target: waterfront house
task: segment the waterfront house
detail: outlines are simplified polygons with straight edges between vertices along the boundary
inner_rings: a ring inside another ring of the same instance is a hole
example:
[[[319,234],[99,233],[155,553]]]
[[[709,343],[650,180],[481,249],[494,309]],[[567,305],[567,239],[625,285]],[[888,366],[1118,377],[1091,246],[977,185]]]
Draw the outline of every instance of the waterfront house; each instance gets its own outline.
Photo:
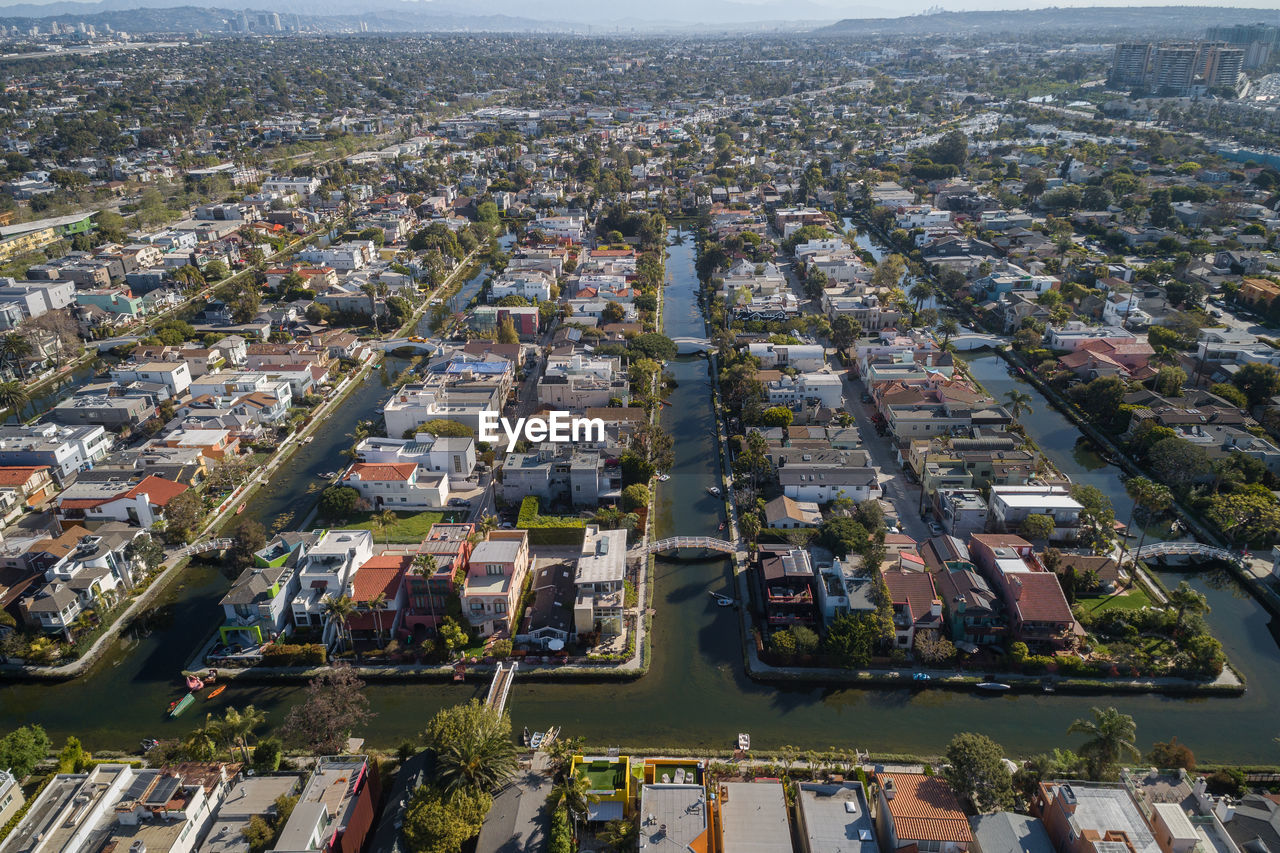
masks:
[[[895,637],[895,648],[911,651],[917,633],[926,630],[940,630],[943,626],[942,603],[937,594],[932,575],[928,572],[894,569],[883,573],[892,606]]]
[[[967,818],[954,791],[941,777],[910,773],[877,773],[873,779],[877,787],[875,819],[877,836],[882,853],[893,853],[900,850],[914,850],[920,853],[961,853],[968,850],[973,838]]]
[[[415,462],[392,463],[370,463],[358,462],[352,466],[342,479],[343,484],[357,490],[362,498],[373,510],[392,509],[433,509],[445,507],[448,496],[448,477],[444,474],[425,471]]]
[[[342,755],[322,758],[316,763],[272,849],[276,853],[290,853],[306,851],[327,851],[331,853],[356,853],[362,849],[374,829],[380,796],[379,773],[370,771],[368,758],[360,755]]]
[[[1076,622],[1056,574],[1046,570],[1027,542],[1016,536],[985,534],[972,536],[970,544],[970,553],[993,588],[1002,598],[1013,638],[1026,643],[1033,649],[1062,650],[1072,647],[1083,634],[1083,629]]]
[[[796,805],[797,835],[800,841],[800,853],[879,853],[874,831],[874,826],[865,792],[861,783],[852,781],[839,783],[801,782],[796,787]]]
[[[348,629],[354,637],[370,638],[381,645],[387,637],[395,637],[401,628],[406,609],[406,587],[404,579],[412,564],[413,554],[384,553],[372,557],[362,565],[351,581],[348,594],[359,611],[348,620]]]
[[[623,613],[624,609],[627,542],[627,530],[605,530],[593,524],[585,527],[583,540],[578,557],[574,577],[576,596],[573,610],[575,630],[579,634],[598,632],[604,638],[621,635],[624,630]]]
[[[1030,813],[1041,819],[1058,853],[1094,853],[1101,849],[1127,850],[1131,853],[1174,853],[1159,844],[1142,812],[1126,788],[1120,785],[1102,784],[1075,781],[1069,782],[1040,782],[1030,804]],[[1116,846],[1102,847],[1111,842]]]
[[[426,539],[417,546],[417,554],[432,556],[436,569],[430,573],[414,565],[405,576],[406,608],[402,628],[416,639],[433,635],[447,613],[451,602],[458,597],[458,584],[455,579],[466,570],[472,549],[470,538],[475,529],[472,523],[435,523],[429,530]]]
[[[588,814],[586,819],[590,822],[604,822],[623,819],[631,815],[634,779],[630,770],[630,756],[623,755],[611,756],[591,756],[575,755],[571,757],[570,777],[586,777],[589,787],[587,794]]]
[[[287,632],[291,626],[290,603],[299,589],[297,569],[310,548],[321,536],[315,532],[284,532],[278,534],[265,546],[254,554],[254,565],[244,570],[220,602],[224,612],[224,624],[219,628],[220,640],[225,644],[235,643],[259,645]]]
[[[970,816],[970,825],[973,836],[973,853],[1056,853],[1042,821],[1037,818],[1005,811],[992,814]]]
[[[772,629],[779,629],[798,624],[813,628],[819,625],[819,612],[817,604],[817,592],[818,578],[813,568],[809,552],[786,545],[761,545],[757,550],[752,570],[763,611],[764,622]]]
[[[921,554],[934,578],[935,587],[943,606],[944,634],[956,643],[967,644],[966,651],[978,646],[999,643],[1008,631],[1002,616],[1002,601],[970,561],[968,551],[959,539],[952,537],[937,537],[927,541],[921,549]]]
[[[473,474],[476,464],[475,439],[469,436],[457,437],[438,437],[426,432],[416,434],[412,439],[369,437],[358,443],[355,449],[356,460],[363,463],[395,463],[414,462],[422,470],[447,474],[451,481],[464,481]]]
[[[293,622],[300,626],[322,625],[326,623],[324,612],[326,596],[338,597],[346,591],[358,569],[373,556],[374,548],[373,534],[366,530],[331,530],[325,532],[300,561],[298,575],[298,592],[292,600]],[[326,627],[326,643],[336,634],[336,630],[330,622]]]
[[[559,643],[558,648],[563,649],[575,632],[574,608],[577,597],[577,589],[574,580],[574,568],[567,563],[555,563],[536,568],[531,590],[532,602],[525,615],[525,621],[516,637],[517,642],[543,650],[550,650],[553,643]]]
[[[510,630],[512,614],[515,609],[530,563],[528,533],[522,530],[496,530],[491,532],[486,540],[476,545],[471,554],[462,594],[463,613],[473,627],[478,629],[483,637]]]
[[[762,780],[754,782],[720,782],[717,803],[719,813],[720,841],[719,850],[723,853],[758,853],[794,850],[785,792],[781,782],[774,780]]]

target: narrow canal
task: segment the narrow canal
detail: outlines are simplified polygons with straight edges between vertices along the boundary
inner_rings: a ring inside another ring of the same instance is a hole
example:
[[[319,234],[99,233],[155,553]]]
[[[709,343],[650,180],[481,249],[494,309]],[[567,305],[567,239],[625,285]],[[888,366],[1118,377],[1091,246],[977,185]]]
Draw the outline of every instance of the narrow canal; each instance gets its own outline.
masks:
[[[657,562],[652,672],[629,683],[514,684],[509,705],[516,728],[542,729],[554,724],[597,745],[728,748],[737,731],[748,731],[759,749],[850,747],[897,753],[939,753],[957,730],[989,733],[1012,754],[1027,754],[1079,743],[1065,728],[1095,705],[1114,705],[1137,718],[1140,745],[1176,736],[1205,761],[1280,762],[1275,708],[1280,696],[1273,673],[1280,659],[1268,615],[1225,577],[1193,577],[1192,582],[1210,598],[1209,623],[1251,685],[1244,697],[1188,700],[1154,696],[980,695],[933,690],[895,691],[760,685],[745,677],[734,611],[715,607],[707,591],[728,591],[731,573],[727,561],[682,562]],[[133,746],[141,736],[180,736],[204,718],[200,712],[252,703],[269,711],[277,724],[301,688],[236,687],[175,723],[163,720],[163,709],[174,695],[178,668],[218,621],[217,602],[229,583],[215,568],[190,571],[165,607],[84,679],[57,685],[7,685],[0,689],[0,729],[26,722],[40,722],[56,737],[79,734],[90,748]],[[655,524],[657,536],[715,533],[721,519],[719,504],[704,491],[714,483],[717,463],[706,360],[681,358],[669,366],[679,384],[663,414],[663,424],[674,435],[676,460],[671,481],[658,487]],[[374,409],[387,393],[375,373],[298,456],[286,477],[255,499],[248,512],[268,524],[285,513],[305,513],[314,497],[303,492],[320,471],[331,469],[360,415]],[[366,691],[378,716],[365,734],[372,745],[389,747],[420,731],[437,708],[483,694],[481,685],[371,684]],[[1075,453],[1076,430],[1036,393],[1033,411],[1023,419],[1028,431],[1066,474],[1110,494],[1122,519],[1129,513],[1117,470]],[[670,246],[664,324],[668,335],[702,335],[691,234]],[[972,359],[974,375],[999,398],[1017,382],[993,355]]]

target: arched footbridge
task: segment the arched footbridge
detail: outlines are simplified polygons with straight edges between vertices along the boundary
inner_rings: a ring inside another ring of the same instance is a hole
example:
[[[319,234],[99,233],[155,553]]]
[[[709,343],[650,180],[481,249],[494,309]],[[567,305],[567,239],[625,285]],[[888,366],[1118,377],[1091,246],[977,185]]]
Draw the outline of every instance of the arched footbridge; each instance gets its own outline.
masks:
[[[678,354],[685,355],[689,354],[702,353],[709,351],[712,347],[710,340],[705,337],[682,336],[684,337],[675,337],[671,340],[676,344]]]
[[[178,551],[178,556],[189,556],[214,551],[223,550],[231,547],[234,543],[234,539],[228,538],[220,538],[205,541],[186,546]]]
[[[1239,553],[1212,546],[1194,542],[1159,542],[1144,546],[1132,552],[1134,559],[1152,559],[1168,556],[1198,556],[1206,559],[1228,561],[1243,565],[1246,561],[1245,557]]]
[[[741,549],[737,543],[713,537],[691,536],[679,536],[650,542],[636,547],[630,550],[630,556],[640,556],[682,549],[698,549],[715,551],[732,555],[736,553]]]

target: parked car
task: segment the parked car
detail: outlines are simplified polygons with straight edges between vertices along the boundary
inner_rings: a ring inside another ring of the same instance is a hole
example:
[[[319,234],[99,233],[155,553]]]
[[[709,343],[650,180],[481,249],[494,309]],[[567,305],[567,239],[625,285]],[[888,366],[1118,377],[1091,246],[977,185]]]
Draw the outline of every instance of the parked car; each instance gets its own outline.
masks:
[[[871,403],[873,399],[870,394],[866,392],[862,392],[860,396],[861,402],[865,404]]]
[[[932,534],[936,536],[942,535],[945,532],[943,527],[938,521],[931,521],[929,524],[929,528]]]
[[[453,507],[470,507],[470,500],[461,498],[451,498],[448,502],[448,506]]]

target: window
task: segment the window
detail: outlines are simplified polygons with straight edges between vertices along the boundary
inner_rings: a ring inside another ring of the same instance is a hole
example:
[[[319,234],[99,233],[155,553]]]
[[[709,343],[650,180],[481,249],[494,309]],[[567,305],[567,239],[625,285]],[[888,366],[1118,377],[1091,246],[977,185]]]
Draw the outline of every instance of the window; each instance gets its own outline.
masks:
[[[500,576],[505,574],[504,567],[502,564],[488,564],[486,567],[486,574],[490,576]]]
[[[483,602],[478,600],[474,600],[470,602],[470,610],[473,612],[482,612],[484,608]]]
[[[506,613],[506,602],[501,600],[494,602],[493,613]]]

